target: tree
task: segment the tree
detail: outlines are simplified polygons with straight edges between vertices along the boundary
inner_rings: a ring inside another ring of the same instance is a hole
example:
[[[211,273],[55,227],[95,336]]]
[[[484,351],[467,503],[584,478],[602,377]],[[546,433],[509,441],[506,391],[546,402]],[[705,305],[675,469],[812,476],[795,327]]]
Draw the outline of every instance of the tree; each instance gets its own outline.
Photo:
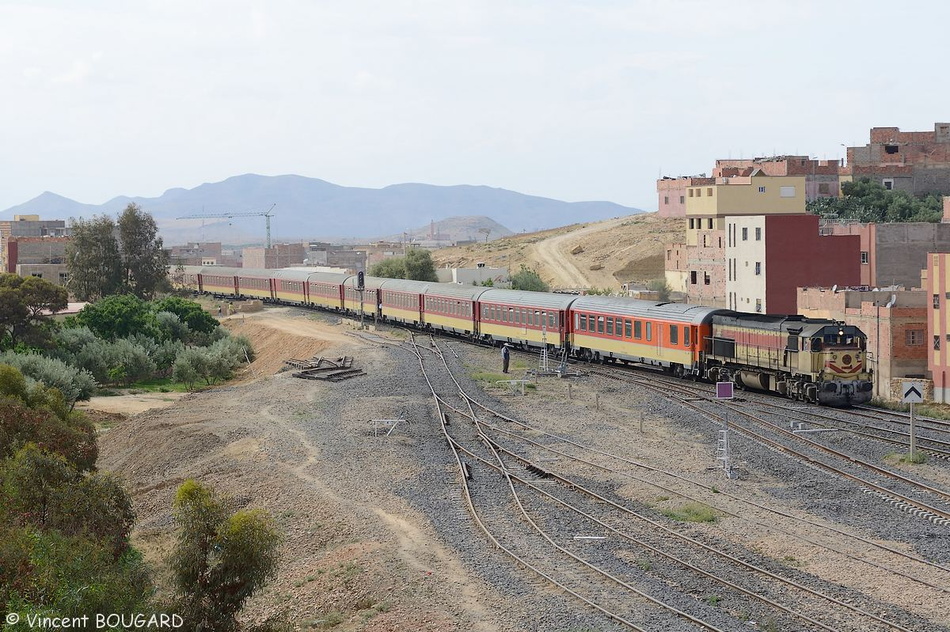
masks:
[[[406,278],[405,258],[401,257],[390,257],[372,266],[370,270],[370,275],[375,277],[401,279]]]
[[[179,487],[174,503],[174,515],[178,526],[177,543],[171,559],[181,614],[194,630],[228,631],[237,628],[236,616],[248,598],[258,591],[276,571],[280,538],[270,516],[262,510],[242,510],[230,515],[226,506],[211,489],[189,478]]]
[[[168,254],[163,248],[163,241],[158,235],[157,225],[151,215],[145,212],[134,203],[130,203],[118,218],[118,228],[122,261],[122,278],[124,284],[132,294],[143,299],[152,299],[156,290],[167,285]]]
[[[98,336],[110,340],[127,337],[137,333],[152,334],[156,329],[153,312],[148,302],[131,294],[116,294],[101,299],[84,307],[76,316],[76,321],[81,325],[85,325]]]
[[[413,280],[432,282],[437,282],[438,278],[436,272],[435,265],[432,259],[430,251],[419,248],[409,250],[405,258],[405,278]]]
[[[197,302],[178,297],[166,297],[154,302],[153,307],[156,312],[170,312],[177,315],[181,322],[186,324],[190,330],[210,334],[219,326],[218,321],[201,307]]]
[[[526,264],[521,264],[520,271],[511,277],[511,289],[545,292],[549,292],[549,287],[540,277],[537,272],[532,269],[527,268]]]
[[[858,180],[842,183],[842,198],[820,198],[807,203],[807,210],[820,216],[864,222],[940,222],[942,215],[942,201],[939,196],[931,195],[915,197],[904,191],[887,190],[883,185],[864,176]]]
[[[670,294],[672,289],[665,279],[655,279],[650,281],[647,285],[648,290],[657,292],[659,300],[663,302],[666,302],[670,300]]]
[[[118,292],[122,286],[122,265],[116,232],[117,228],[113,220],[107,216],[97,216],[90,220],[72,220],[72,237],[66,248],[66,260],[68,272],[67,289],[81,301],[93,300]]]

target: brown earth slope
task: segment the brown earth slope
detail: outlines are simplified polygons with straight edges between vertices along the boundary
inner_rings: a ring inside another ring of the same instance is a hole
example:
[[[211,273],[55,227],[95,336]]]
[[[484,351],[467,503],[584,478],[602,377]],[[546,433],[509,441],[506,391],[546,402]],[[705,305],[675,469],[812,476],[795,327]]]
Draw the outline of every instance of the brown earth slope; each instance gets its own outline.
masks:
[[[479,261],[490,267],[507,268],[516,273],[522,264],[537,271],[541,278],[553,288],[605,288],[618,291],[623,283],[643,283],[664,277],[664,256],[666,244],[684,240],[685,218],[661,218],[655,213],[644,213],[588,224],[578,224],[542,232],[517,235],[485,243],[471,244],[437,251],[432,255],[438,267],[472,267]]]

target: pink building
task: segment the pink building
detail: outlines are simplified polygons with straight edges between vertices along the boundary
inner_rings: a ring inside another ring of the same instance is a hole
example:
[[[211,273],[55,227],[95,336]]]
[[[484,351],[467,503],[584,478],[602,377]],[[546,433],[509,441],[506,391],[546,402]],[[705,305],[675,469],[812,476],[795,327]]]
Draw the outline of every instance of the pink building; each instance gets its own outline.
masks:
[[[690,187],[711,185],[715,183],[715,179],[702,176],[686,176],[677,178],[665,177],[657,180],[658,208],[658,216],[663,217],[686,217],[686,207],[687,189]]]

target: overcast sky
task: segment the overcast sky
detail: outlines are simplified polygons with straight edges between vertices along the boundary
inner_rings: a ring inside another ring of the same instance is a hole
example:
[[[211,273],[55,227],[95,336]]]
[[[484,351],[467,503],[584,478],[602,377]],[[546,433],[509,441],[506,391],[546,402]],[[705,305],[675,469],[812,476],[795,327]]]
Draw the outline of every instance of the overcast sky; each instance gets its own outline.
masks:
[[[48,190],[84,203],[100,204],[117,195],[157,196],[170,187],[191,187],[245,173],[305,175],[348,186],[380,187],[403,182],[485,185],[569,201],[606,200],[655,211],[657,176],[710,172],[715,159],[790,153],[832,159],[844,157],[844,145],[865,145],[871,126],[896,126],[905,131],[932,131],[935,121],[950,121],[950,85],[945,70],[950,54],[950,3],[823,0],[646,1],[490,0],[464,1],[147,0],[0,1],[0,210],[22,203]]]

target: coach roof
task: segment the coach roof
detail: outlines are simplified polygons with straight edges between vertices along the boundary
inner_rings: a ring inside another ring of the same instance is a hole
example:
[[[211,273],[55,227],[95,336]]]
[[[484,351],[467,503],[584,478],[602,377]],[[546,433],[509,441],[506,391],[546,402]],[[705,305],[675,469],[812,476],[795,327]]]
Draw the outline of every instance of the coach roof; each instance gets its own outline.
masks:
[[[648,301],[635,299],[595,296],[577,297],[572,307],[575,311],[605,312],[615,315],[654,320],[660,320],[698,325],[709,321],[714,313],[733,313],[726,310],[704,306],[678,303]]]
[[[482,294],[478,299],[480,303],[491,303],[504,305],[556,311],[565,310],[579,297],[573,295],[517,290],[489,289]]]

